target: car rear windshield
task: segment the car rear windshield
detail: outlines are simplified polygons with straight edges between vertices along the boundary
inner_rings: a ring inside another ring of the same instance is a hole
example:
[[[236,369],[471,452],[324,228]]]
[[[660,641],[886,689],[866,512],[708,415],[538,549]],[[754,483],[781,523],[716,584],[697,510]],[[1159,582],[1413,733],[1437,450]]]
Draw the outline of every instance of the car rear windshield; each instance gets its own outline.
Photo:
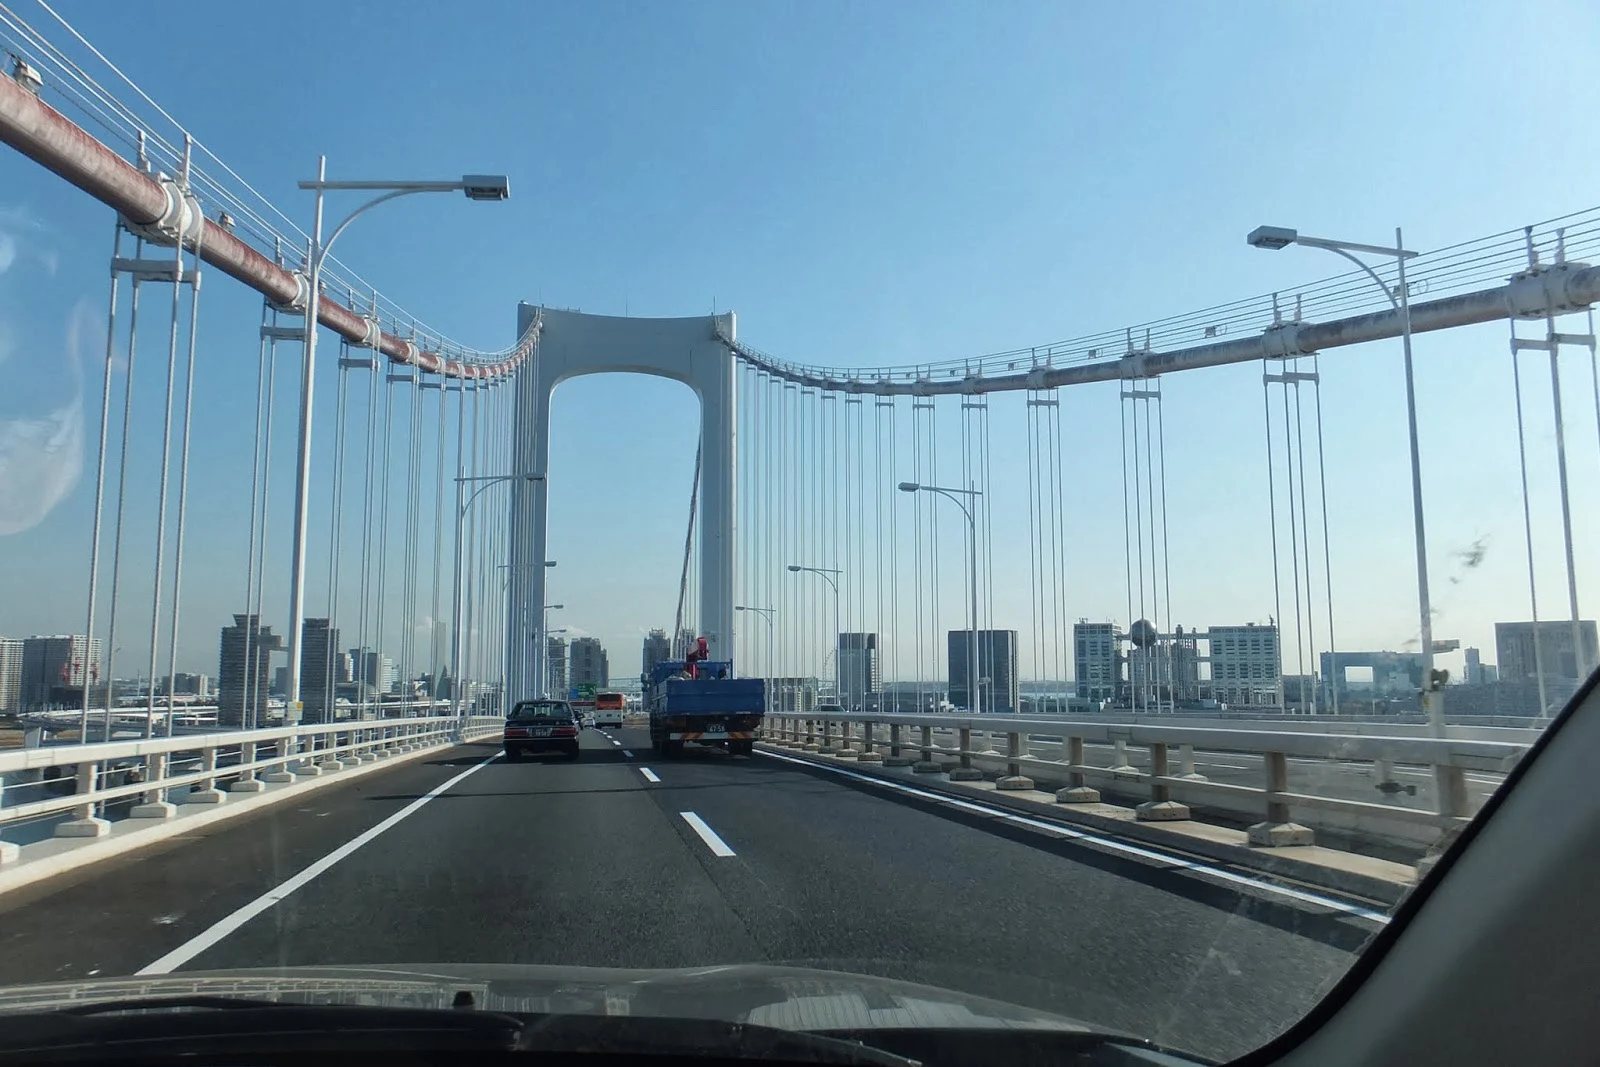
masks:
[[[513,721],[542,720],[556,720],[569,721],[574,717],[569,705],[561,702],[547,701],[549,702],[525,702],[514,706],[509,719]]]

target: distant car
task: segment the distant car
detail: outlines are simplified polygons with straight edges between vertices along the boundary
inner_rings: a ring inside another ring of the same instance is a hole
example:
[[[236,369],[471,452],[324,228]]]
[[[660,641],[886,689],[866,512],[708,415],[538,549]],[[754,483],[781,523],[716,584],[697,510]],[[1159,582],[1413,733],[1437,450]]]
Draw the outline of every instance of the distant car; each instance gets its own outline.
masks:
[[[844,714],[844,710],[843,706],[836,703],[820,703],[815,706],[815,714],[819,716],[826,716],[830,717]]]
[[[580,755],[579,738],[580,723],[567,701],[553,700],[532,700],[517,703],[506,721],[503,740],[507,760],[513,762],[520,760],[524,754],[556,750],[565,753],[569,759],[576,760]]]
[[[586,728],[592,728],[596,726],[596,716],[592,714],[585,714],[582,718],[581,725]]]

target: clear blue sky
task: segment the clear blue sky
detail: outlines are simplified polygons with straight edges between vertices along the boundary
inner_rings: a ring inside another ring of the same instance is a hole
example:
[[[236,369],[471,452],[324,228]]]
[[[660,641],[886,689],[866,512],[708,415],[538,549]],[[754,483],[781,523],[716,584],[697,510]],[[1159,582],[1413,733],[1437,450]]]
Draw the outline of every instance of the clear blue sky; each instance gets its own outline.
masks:
[[[1588,2],[1109,4],[583,3],[276,3],[271,25],[257,6],[181,3],[152,7],[61,1],[60,11],[236,171],[298,219],[311,209],[295,185],[326,151],[332,176],[432,176],[491,169],[512,174],[514,198],[501,206],[422,198],[388,207],[341,240],[340,255],[417,316],[476,346],[509,344],[519,299],[610,313],[673,315],[735,308],[744,340],[785,357],[843,365],[952,358],[1142,321],[1337,273],[1333,258],[1306,250],[1264,256],[1241,240],[1259,222],[1378,242],[1402,223],[1411,247],[1431,248],[1591,206],[1600,87],[1579,59],[1600,47],[1600,10]],[[0,537],[0,633],[81,631],[109,213],[8,150],[0,158],[0,509],[15,531]],[[570,623],[611,645],[613,668],[631,672],[642,628],[670,623],[695,422],[690,394],[671,383],[606,376],[571,382],[556,395],[553,466],[588,492],[555,499],[551,549]],[[1419,383],[1440,634],[1492,648],[1492,621],[1527,616],[1504,325],[1419,339]],[[1272,594],[1259,560],[1264,514],[1258,367],[1236,367],[1167,383],[1176,617],[1193,625],[1266,618]],[[1324,360],[1340,647],[1400,647],[1416,633],[1397,345],[1333,353]],[[214,271],[203,293],[194,494],[179,668],[214,670],[217,628],[240,603],[259,300]],[[1072,452],[1084,469],[1069,610],[1073,616],[1123,617],[1115,396],[1092,388],[1071,396]],[[1595,426],[1585,375],[1569,386],[1580,545],[1595,543]],[[1026,626],[1028,570],[1014,555],[996,564],[998,622]],[[1541,546],[1541,595],[1556,615],[1564,597],[1558,553]],[[130,620],[149,615],[146,553],[129,564]],[[89,470],[73,482],[72,426],[85,406]],[[1483,567],[1463,573],[1455,555],[1482,537],[1490,547]],[[141,338],[141,377],[166,356],[154,332]],[[141,391],[146,466],[160,408]],[[318,439],[331,443],[331,388],[323,388]],[[282,579],[269,583],[268,616],[283,616]],[[1585,590],[1600,595],[1588,559],[1579,558]],[[997,463],[1024,459],[997,440]],[[1008,526],[1027,522],[1020,494]],[[277,462],[287,470],[289,419]]]

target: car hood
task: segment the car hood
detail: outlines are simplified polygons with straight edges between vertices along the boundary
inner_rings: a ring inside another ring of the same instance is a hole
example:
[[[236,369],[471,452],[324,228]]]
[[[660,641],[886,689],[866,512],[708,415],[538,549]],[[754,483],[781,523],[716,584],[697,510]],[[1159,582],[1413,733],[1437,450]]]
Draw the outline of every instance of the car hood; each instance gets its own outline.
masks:
[[[466,990],[479,1010],[523,1013],[721,1020],[795,1031],[860,1029],[1009,1028],[1106,1034],[1105,1029],[1055,1014],[926,985],[829,970],[767,965],[738,965],[667,969],[622,969],[536,965],[412,964],[201,971],[0,988],[0,1012],[39,1012],[75,1005],[139,998],[209,995],[310,1004],[336,1003],[415,1008],[447,1008]]]

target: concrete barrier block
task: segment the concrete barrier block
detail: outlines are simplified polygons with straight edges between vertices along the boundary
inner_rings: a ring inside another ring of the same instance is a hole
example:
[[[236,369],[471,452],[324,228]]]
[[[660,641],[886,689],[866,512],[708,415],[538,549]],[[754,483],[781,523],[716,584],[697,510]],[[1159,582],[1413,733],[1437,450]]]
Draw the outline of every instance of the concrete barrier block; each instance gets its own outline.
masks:
[[[802,751],[813,753],[819,753],[823,751],[816,743],[809,743],[802,746]]]
[[[344,765],[337,760],[325,760],[314,765],[312,769],[319,774],[325,774],[334,773],[344,769]]]
[[[266,772],[260,776],[260,780],[273,784],[287,784],[296,781],[297,775],[293,772],[286,769],[279,769]]]
[[[912,757],[906,756],[889,756],[880,758],[882,765],[886,767],[906,767],[913,766],[916,762]]]
[[[1143,821],[1177,821],[1190,819],[1190,809],[1186,804],[1170,801],[1151,801],[1137,805],[1135,811],[1137,819]]]
[[[265,791],[266,783],[259,779],[243,779],[231,783],[228,788],[229,793],[252,793]]]
[[[1058,789],[1055,795],[1056,803],[1073,804],[1100,803],[1101,799],[1100,791],[1091,787],[1081,786]]]
[[[176,816],[177,806],[171,802],[162,801],[156,802],[140,803],[129,810],[129,817],[137,819],[170,819]]]
[[[841,752],[837,747],[830,745],[825,746],[819,746],[814,749],[819,755],[837,755]],[[807,750],[812,750],[809,745]]]
[[[189,792],[181,795],[182,802],[187,805],[211,805],[224,803],[226,795],[222,790],[214,788]]]
[[[54,836],[72,838],[96,838],[106,836],[110,831],[110,822],[104,819],[92,818],[74,819],[58,824],[55,829]]]
[[[1011,791],[1032,790],[1035,782],[1030,778],[1020,775],[1000,777],[996,782],[996,789]]]
[[[1254,847],[1274,847],[1308,846],[1314,844],[1314,833],[1310,828],[1290,822],[1281,822],[1277,823],[1261,822],[1247,827],[1247,842]]]
[[[13,843],[5,842],[0,842],[0,866],[9,863],[14,862],[19,858],[20,852],[19,846]]]
[[[927,760],[929,761],[917,761],[912,764],[912,771],[917,774],[926,774],[939,773],[943,771],[943,765],[935,761]]]
[[[954,781],[981,781],[985,776],[980,769],[973,767],[962,767],[958,766],[953,768],[948,772],[949,780]]]
[[[884,762],[884,757],[880,754],[876,752],[862,752],[857,754],[856,758],[858,763],[880,763]]]

